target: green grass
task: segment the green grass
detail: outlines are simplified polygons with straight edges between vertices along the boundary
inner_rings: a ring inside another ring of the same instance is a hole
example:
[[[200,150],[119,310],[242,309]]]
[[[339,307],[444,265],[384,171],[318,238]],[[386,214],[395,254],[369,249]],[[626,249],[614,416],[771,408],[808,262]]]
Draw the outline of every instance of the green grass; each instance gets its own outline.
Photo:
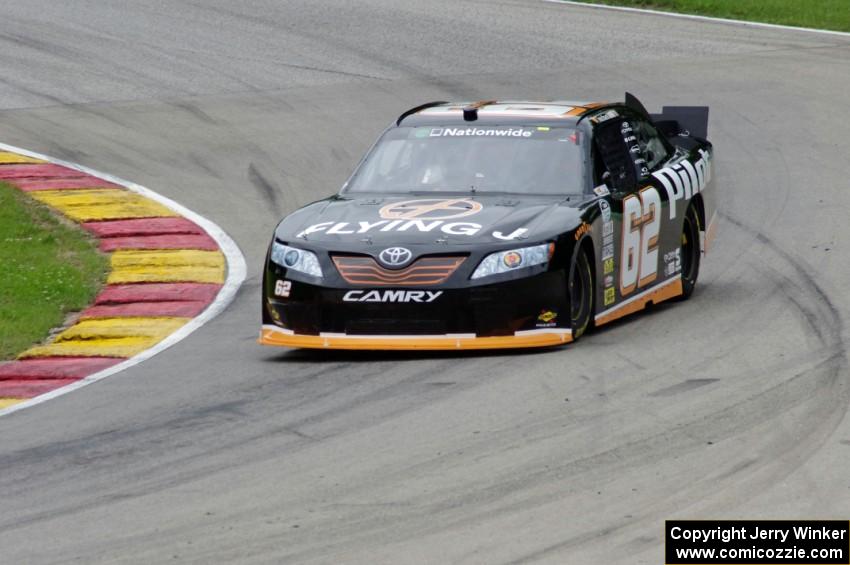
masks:
[[[588,2],[633,7],[646,8],[726,18],[840,31],[850,31],[850,0],[583,0]]]
[[[51,329],[62,324],[68,313],[80,310],[90,304],[101,285],[108,267],[108,258],[97,250],[96,241],[80,228],[61,219],[47,208],[9,185],[0,183],[0,360],[10,359],[30,346],[43,340]]]

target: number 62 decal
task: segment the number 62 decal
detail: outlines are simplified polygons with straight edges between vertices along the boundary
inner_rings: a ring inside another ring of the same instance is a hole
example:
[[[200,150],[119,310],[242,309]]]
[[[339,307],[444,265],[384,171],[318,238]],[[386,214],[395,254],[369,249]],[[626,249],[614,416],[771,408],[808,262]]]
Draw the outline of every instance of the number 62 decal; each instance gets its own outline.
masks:
[[[651,283],[656,279],[658,264],[658,245],[660,222],[661,199],[656,188],[650,186],[643,189],[636,195],[629,195],[623,201],[623,218],[620,279],[620,294],[625,297],[636,289]]]
[[[281,297],[289,297],[292,285],[291,281],[285,280],[277,280],[275,284],[274,292],[276,296]]]

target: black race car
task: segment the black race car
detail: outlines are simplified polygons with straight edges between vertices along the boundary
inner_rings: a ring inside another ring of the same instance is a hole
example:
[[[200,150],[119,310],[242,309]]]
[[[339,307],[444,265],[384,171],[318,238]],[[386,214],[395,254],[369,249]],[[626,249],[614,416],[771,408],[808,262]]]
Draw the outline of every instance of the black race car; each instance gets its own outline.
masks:
[[[261,344],[295,347],[355,349],[460,349],[550,346],[574,341],[589,329],[667,299],[690,296],[697,281],[701,255],[710,244],[716,223],[711,144],[706,140],[708,107],[665,107],[660,115],[650,115],[636,98],[627,93],[623,103],[521,102],[428,103],[409,110],[384,132],[337,195],[308,205],[286,217],[275,230],[264,269]]]

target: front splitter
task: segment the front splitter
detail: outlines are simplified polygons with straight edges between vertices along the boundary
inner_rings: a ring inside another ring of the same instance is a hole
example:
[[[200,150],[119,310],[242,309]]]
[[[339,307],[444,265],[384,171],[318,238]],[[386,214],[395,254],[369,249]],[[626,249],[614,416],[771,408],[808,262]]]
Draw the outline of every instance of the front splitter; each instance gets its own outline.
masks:
[[[317,335],[296,334],[288,330],[270,325],[263,325],[258,342],[263,345],[318,349],[375,350],[460,350],[526,348],[556,346],[574,341],[571,329],[551,328],[519,331],[509,336],[478,337],[472,334],[422,335],[355,335],[331,333],[324,333]]]

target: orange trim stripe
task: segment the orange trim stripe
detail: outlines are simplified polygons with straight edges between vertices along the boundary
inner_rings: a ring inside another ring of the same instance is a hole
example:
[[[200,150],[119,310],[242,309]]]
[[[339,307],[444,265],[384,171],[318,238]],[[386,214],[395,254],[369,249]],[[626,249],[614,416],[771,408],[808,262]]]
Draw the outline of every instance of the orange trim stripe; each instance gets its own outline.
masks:
[[[596,316],[595,321],[596,325],[602,325],[645,308],[648,303],[659,303],[683,294],[681,278],[676,278],[644,293],[633,297],[628,301]]]
[[[324,335],[302,335],[290,333],[272,326],[263,326],[258,342],[263,345],[320,349],[377,350],[464,350],[542,347],[560,345],[573,341],[570,330],[552,331],[531,331],[527,333],[519,333],[512,336],[478,337],[465,335],[425,336],[355,336],[342,334]]]
[[[708,225],[705,232],[704,242],[703,247],[704,247],[703,251],[707,254],[713,242],[716,235],[717,225],[717,214],[715,213]]]
[[[565,114],[565,116],[580,116],[587,112],[599,107],[603,106],[608,103],[601,102],[597,103],[590,103],[580,106],[575,106],[572,110]]]
[[[488,105],[495,104],[498,102],[495,100],[480,100],[469,105],[467,108],[471,108],[478,109],[482,108]]]

